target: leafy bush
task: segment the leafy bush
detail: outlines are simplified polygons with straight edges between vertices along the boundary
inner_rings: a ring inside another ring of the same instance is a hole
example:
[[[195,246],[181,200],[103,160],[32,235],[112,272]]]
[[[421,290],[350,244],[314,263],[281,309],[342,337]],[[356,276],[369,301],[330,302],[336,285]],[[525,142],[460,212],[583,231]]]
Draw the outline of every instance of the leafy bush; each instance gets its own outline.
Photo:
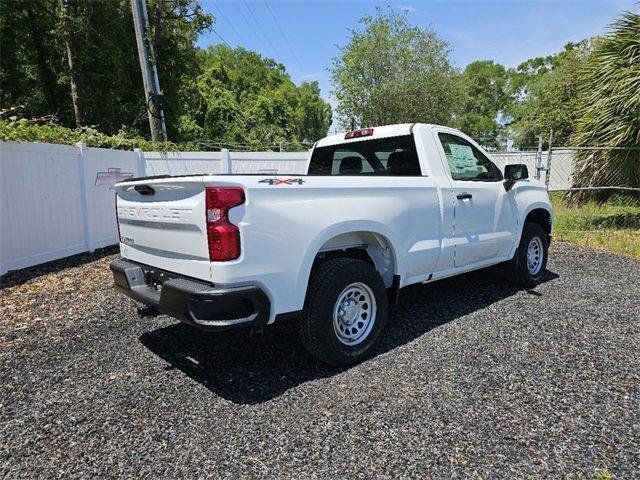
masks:
[[[51,122],[43,124],[36,120],[18,119],[0,120],[0,140],[7,141],[37,142],[72,145],[83,141],[87,146],[125,150],[131,150],[138,148],[148,151],[177,151],[200,150],[207,149],[197,144],[176,144],[171,142],[155,143],[123,131],[111,137],[90,127],[84,127],[77,129],[67,128]]]

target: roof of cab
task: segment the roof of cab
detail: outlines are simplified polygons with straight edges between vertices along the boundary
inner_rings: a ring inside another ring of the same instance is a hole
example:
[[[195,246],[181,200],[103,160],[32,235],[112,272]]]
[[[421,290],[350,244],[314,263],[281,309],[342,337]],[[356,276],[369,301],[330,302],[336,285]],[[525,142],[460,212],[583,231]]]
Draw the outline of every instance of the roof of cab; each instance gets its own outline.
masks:
[[[320,140],[316,143],[315,147],[319,147],[372,139],[390,137],[410,134],[412,128],[417,123],[405,123],[403,124],[398,124],[373,127],[373,135],[364,137],[358,137],[351,139],[345,139],[345,134],[348,132],[341,132],[326,137]],[[426,124],[419,124],[432,128],[438,125]],[[362,130],[369,127],[363,127],[359,130]]]

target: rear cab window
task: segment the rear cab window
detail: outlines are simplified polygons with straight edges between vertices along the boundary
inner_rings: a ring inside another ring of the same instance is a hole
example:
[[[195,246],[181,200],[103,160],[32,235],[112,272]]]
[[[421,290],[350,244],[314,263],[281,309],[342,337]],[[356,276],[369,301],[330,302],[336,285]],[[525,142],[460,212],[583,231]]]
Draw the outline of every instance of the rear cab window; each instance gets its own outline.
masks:
[[[308,175],[317,176],[421,176],[421,172],[414,139],[411,134],[391,137],[372,139],[366,139],[314,148],[310,161]]]

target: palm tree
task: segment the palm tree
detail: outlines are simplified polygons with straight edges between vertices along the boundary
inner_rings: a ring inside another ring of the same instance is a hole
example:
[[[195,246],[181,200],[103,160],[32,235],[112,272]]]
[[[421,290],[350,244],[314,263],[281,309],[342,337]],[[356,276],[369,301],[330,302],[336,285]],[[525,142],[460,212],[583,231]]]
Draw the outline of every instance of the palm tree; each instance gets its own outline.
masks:
[[[611,186],[640,188],[640,150],[626,150],[619,147],[640,147],[640,14],[626,12],[611,25],[609,33],[597,41],[595,48],[587,64],[585,81],[582,94],[583,102],[573,144],[580,147],[615,147],[607,150],[582,150],[578,152],[573,179],[573,187],[596,187]],[[592,198],[604,200],[616,191],[580,192],[572,197],[579,202]]]

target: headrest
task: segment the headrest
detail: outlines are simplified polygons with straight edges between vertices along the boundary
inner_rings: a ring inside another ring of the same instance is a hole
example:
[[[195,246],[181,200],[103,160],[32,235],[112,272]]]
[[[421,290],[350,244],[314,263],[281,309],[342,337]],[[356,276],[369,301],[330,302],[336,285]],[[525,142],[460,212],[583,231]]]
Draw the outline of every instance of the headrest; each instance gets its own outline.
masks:
[[[340,164],[339,171],[340,174],[348,175],[351,174],[360,174],[362,171],[362,158],[354,156],[350,156],[342,159]]]
[[[389,174],[394,175],[406,175],[404,176],[414,175],[418,176],[421,175],[415,154],[408,150],[402,150],[404,151],[394,152],[389,155],[386,169]]]

